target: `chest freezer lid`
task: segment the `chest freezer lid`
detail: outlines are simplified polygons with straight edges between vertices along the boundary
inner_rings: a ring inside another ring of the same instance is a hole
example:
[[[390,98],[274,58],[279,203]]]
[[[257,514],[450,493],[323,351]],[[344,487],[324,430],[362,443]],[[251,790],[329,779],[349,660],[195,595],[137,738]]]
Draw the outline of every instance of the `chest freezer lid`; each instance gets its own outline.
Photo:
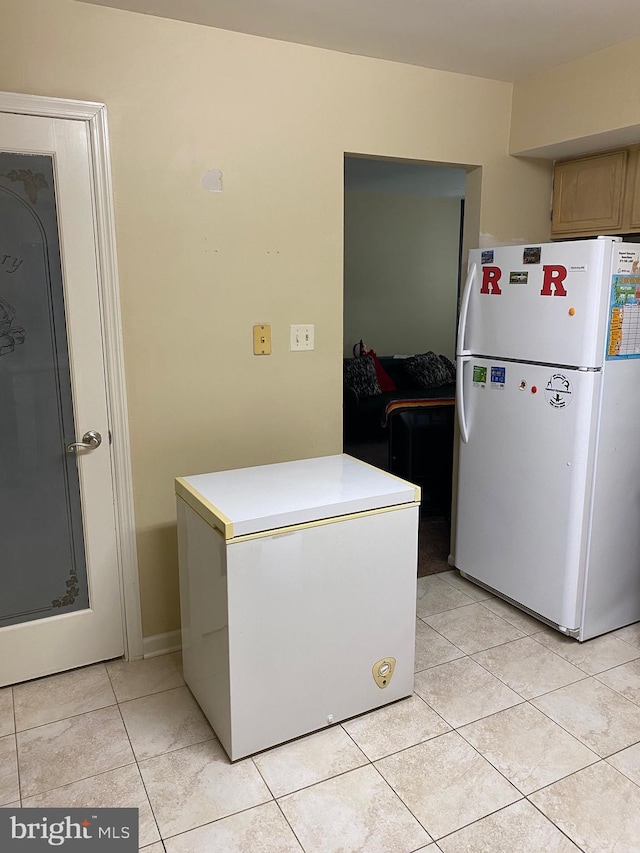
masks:
[[[210,524],[220,530],[227,539],[270,530],[419,501],[420,488],[344,454],[198,475],[176,479],[176,493]]]

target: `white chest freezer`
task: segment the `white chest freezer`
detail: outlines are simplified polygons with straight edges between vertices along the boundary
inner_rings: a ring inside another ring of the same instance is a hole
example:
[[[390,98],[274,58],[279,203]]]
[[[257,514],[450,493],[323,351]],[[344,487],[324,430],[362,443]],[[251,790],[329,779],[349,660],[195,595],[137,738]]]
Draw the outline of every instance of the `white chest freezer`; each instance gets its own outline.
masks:
[[[232,761],[412,694],[413,687],[418,521],[420,492],[417,487],[348,456],[340,455],[185,477],[176,480],[184,678]]]

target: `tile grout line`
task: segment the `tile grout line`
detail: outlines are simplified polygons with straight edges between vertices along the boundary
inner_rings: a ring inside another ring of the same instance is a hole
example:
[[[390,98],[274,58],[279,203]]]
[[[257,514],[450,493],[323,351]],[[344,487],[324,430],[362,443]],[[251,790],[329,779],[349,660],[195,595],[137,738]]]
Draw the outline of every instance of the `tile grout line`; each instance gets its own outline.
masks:
[[[633,746],[637,746],[640,742],[640,741],[636,742],[636,743],[622,749],[615,753],[613,753],[605,758],[601,760],[606,763],[615,770],[639,788],[640,788],[640,784],[633,779],[624,771],[612,764],[609,759],[630,748]]]
[[[553,720],[550,721],[555,724],[581,745],[588,749],[596,756],[596,760],[583,767],[565,774],[554,780],[528,793],[525,793],[485,756],[480,751],[474,744],[469,741],[461,731],[455,729],[456,733],[486,761],[522,795],[522,798],[528,799],[531,795],[551,786],[562,780],[577,774],[588,767],[594,766],[606,760],[600,756],[592,749],[585,744],[578,738],[567,731]],[[509,708],[491,714],[460,727],[461,728],[485,720],[509,710]],[[530,704],[526,699],[525,702],[512,707],[519,707],[523,704]],[[534,710],[541,710],[534,707],[536,706],[531,705]]]
[[[240,809],[237,811],[224,814],[219,817],[178,832],[172,834],[165,837],[160,836],[163,844],[167,841],[175,839],[201,829],[221,822],[241,814],[246,813],[271,803],[278,803],[277,799],[270,800]],[[219,853],[224,853],[224,851],[219,851]],[[286,816],[284,816],[286,821]]]
[[[559,826],[546,815],[542,811],[538,806],[527,797],[527,802],[546,820],[554,827],[575,846],[582,853],[589,853],[575,841]]]
[[[154,822],[159,838],[163,840],[158,821],[143,775],[140,768],[138,759],[136,755],[130,735],[128,730],[120,707],[119,701],[117,704],[118,710],[123,727],[130,746],[137,772],[141,782]],[[163,842],[163,849],[166,849]]]
[[[399,793],[384,776],[374,762],[370,762],[374,769],[387,787],[389,788],[393,795],[397,797],[408,812],[426,833],[430,840],[427,844],[437,841],[436,840],[424,825],[418,818]],[[423,848],[416,848],[418,851]]]
[[[577,668],[584,672],[590,677],[595,677],[595,676],[616,668],[627,663],[640,659],[640,649],[636,649],[639,653],[636,657],[622,663],[604,669],[596,673],[591,673],[584,669],[584,667],[570,660],[549,647],[544,643],[536,639],[536,635],[531,635],[532,638],[540,645],[550,651]],[[596,640],[600,637],[592,638],[592,639]],[[601,635],[605,637],[609,635]],[[536,633],[542,633],[541,631]],[[589,640],[584,642],[590,642]]]
[[[468,657],[480,666],[487,672],[502,683],[505,686],[522,698],[524,702],[528,702],[532,699],[536,699],[554,692],[565,687],[584,681],[591,677],[582,670],[583,676],[567,684],[556,687],[531,697],[525,697],[511,686],[498,675],[494,673],[480,661],[475,660],[474,656],[470,655]],[[486,651],[490,651],[494,648],[499,647],[490,647],[489,649],[485,649],[478,652],[474,652],[473,655],[477,654],[481,654]],[[547,649],[549,651],[561,660],[570,663],[556,653],[551,650]],[[517,642],[520,640],[514,640],[513,642]]]
[[[550,720],[557,725],[564,731],[572,737],[576,739],[595,754],[598,755],[599,760],[605,761],[608,756],[602,756],[591,746],[575,734],[570,731],[561,723],[554,719],[546,711],[541,708],[539,708],[530,700],[526,700],[537,710],[546,716]],[[587,678],[581,679],[559,688],[557,690],[544,694],[539,697],[532,697],[532,700],[540,698],[572,686],[575,684],[581,684],[588,680],[597,681],[597,679],[593,676],[587,676]],[[640,743],[640,738],[639,740],[619,749],[618,749],[609,755],[613,755],[639,743]],[[627,700],[632,705],[633,705],[640,710],[640,706],[636,705],[629,700]],[[608,685],[602,685],[606,687]]]
[[[32,731],[69,720],[109,708],[117,707],[118,703],[116,700],[115,702],[85,711],[73,714],[33,726],[24,729],[16,730],[16,734],[20,733],[21,734]]]
[[[449,836],[460,830],[478,823],[491,815],[510,807],[516,803],[527,799],[527,795],[522,792],[515,784],[508,779],[504,773],[498,768],[476,748],[474,744],[470,743],[458,729],[462,727],[452,727],[451,731],[456,733],[471,748],[476,752],[479,757],[483,760],[505,780],[520,796],[514,801],[462,826],[443,836],[435,840],[437,841]],[[471,722],[477,722],[481,719],[486,719],[497,714],[502,713],[502,710],[494,713]],[[518,703],[514,708],[524,703]],[[468,725],[471,723],[466,723],[463,725]]]
[[[137,763],[134,761],[119,765],[110,769],[101,771],[90,776],[85,776],[66,783],[42,790],[23,798],[24,799],[30,799],[33,797],[39,797],[72,785],[89,780],[126,767],[130,767]]]
[[[339,778],[362,768],[373,763],[367,758],[364,764],[344,770],[322,779],[303,785],[300,787],[274,798],[276,802],[285,798],[296,794],[302,791],[307,790],[330,780]]]
[[[303,853],[306,853],[305,849],[300,839],[289,821],[280,804],[278,798],[276,798],[266,779],[263,775],[255,761],[252,755],[251,760],[260,777],[271,794],[274,802],[283,818],[291,830]]]
[[[51,675],[43,676],[39,678],[17,684],[13,686],[14,711],[14,722],[16,734],[19,732],[22,733],[77,717],[117,705],[117,699],[109,678],[105,662],[95,663]],[[15,688],[27,684],[35,684],[43,682],[47,679],[55,678],[59,675],[66,675],[72,673],[78,673],[92,669],[99,669],[101,666],[104,670],[113,696],[113,701],[97,707],[75,713],[70,714],[20,729],[18,727],[17,712],[15,709],[15,698],[16,692]]]
[[[281,805],[278,799],[274,798],[275,804],[286,823],[289,827],[293,835],[300,847],[303,853],[308,853],[303,845],[301,840],[298,836],[283,810]]]
[[[18,743],[18,736],[16,715],[15,706],[15,692],[12,685],[10,688],[11,692],[12,712],[14,728],[13,734],[14,738],[16,769],[18,788],[18,800],[22,808],[22,800],[23,802],[21,779]]]
[[[517,637],[497,643],[484,649],[479,649],[472,652],[466,652],[439,630],[427,622],[426,619],[435,616],[461,609],[471,605],[462,605],[462,606],[432,614],[427,618],[417,617],[426,625],[434,631],[440,636],[456,648],[464,655],[468,657],[473,654],[476,654],[494,648],[500,647],[532,635],[527,635],[523,633],[521,637]],[[484,609],[503,621],[507,625],[516,630],[520,630],[510,623],[487,608]],[[481,604],[481,602],[474,602],[474,604]]]

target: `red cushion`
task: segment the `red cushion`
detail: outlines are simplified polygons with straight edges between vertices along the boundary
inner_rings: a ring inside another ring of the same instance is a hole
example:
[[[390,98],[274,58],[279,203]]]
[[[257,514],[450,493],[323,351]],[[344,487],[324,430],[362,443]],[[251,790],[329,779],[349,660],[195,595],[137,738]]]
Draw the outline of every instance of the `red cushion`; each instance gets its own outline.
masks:
[[[393,380],[382,366],[377,355],[373,350],[369,350],[367,355],[373,359],[379,384],[383,392],[396,390],[396,386]]]

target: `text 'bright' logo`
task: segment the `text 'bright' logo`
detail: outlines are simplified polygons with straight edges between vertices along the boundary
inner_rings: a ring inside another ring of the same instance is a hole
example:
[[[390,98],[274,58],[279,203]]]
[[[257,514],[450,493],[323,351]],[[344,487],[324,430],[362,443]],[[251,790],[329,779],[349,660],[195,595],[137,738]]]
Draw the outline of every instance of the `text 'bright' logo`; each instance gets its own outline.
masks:
[[[58,846],[71,839],[83,839],[88,840],[94,837],[88,830],[92,823],[85,818],[81,823],[73,822],[69,816],[62,820],[50,823],[46,817],[42,817],[40,822],[25,823],[18,821],[15,815],[11,815],[10,821],[11,825],[11,840],[35,839],[46,840],[49,845]]]
[[[90,805],[82,808],[0,808],[0,853],[11,850],[20,853],[45,853],[54,849],[66,853],[138,853],[139,815],[137,808],[121,807],[94,807]]]

